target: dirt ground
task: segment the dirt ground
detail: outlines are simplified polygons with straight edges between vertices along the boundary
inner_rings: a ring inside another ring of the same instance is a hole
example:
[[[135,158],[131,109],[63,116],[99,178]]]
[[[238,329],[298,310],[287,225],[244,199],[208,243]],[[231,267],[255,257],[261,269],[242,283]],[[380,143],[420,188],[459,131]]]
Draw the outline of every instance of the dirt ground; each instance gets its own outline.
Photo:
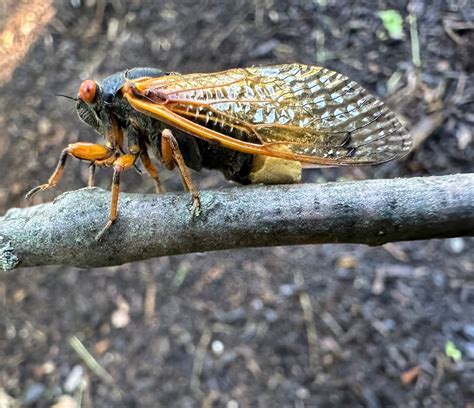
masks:
[[[30,407],[68,406],[68,395],[86,407],[323,407],[328,406],[375,407],[472,407],[474,403],[474,239],[456,239],[392,244],[375,248],[353,245],[331,245],[239,250],[168,257],[111,268],[84,270],[64,267],[32,268],[4,274],[0,279],[0,399]],[[389,103],[416,137],[417,147],[405,160],[377,167],[307,171],[305,182],[328,180],[464,173],[473,172],[474,144],[471,136],[474,122],[474,7],[471,0],[379,1],[320,0],[150,1],[58,0],[53,4],[54,18],[41,11],[46,24],[0,91],[0,210],[29,205],[21,198],[28,189],[48,178],[63,145],[77,140],[96,141],[99,137],[77,119],[73,103],[52,93],[75,95],[82,79],[99,78],[128,67],[153,66],[168,71],[197,72],[260,64],[296,62],[326,66],[350,76]],[[87,181],[87,166],[71,161],[58,189],[36,196],[34,202],[49,201],[62,191],[82,187]],[[404,19],[402,39],[391,38],[378,15],[378,10],[396,9]],[[192,174],[201,188],[224,188],[229,185],[220,174],[206,171]],[[153,191],[150,179],[132,174],[125,176],[124,191]],[[0,2],[0,29],[4,28],[20,6],[15,2],[4,0]],[[416,40],[411,42],[410,29],[417,29],[422,63],[417,75]],[[168,189],[181,189],[177,174],[164,172]],[[108,189],[111,173],[103,169],[98,184]],[[29,1],[30,7],[49,2]],[[0,75],[9,76],[5,65]],[[90,355],[81,354],[81,344]]]

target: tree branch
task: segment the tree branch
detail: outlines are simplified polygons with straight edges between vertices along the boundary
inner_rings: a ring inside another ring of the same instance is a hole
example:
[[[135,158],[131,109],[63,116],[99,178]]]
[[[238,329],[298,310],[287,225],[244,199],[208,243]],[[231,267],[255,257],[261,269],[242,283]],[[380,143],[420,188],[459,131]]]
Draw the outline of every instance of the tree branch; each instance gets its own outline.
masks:
[[[377,245],[392,241],[399,241],[474,235],[474,173],[436,177],[278,186],[262,186],[240,187],[214,191],[202,191],[202,211],[193,221],[190,211],[191,197],[185,193],[172,193],[156,195],[122,194],[119,202],[120,216],[116,223],[100,242],[94,241],[94,236],[106,221],[109,209],[110,193],[101,189],[83,189],[63,194],[53,202],[23,209],[11,209],[0,221],[0,267],[6,270],[16,267],[61,264],[85,267],[116,265],[149,258],[167,255],[246,247],[327,243],[358,243]]]

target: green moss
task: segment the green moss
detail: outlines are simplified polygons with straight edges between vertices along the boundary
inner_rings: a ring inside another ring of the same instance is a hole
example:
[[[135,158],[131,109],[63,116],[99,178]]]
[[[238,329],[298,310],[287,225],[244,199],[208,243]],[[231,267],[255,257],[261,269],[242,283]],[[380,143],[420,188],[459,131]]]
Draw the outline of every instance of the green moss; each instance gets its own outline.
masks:
[[[398,40],[404,38],[403,25],[403,19],[399,12],[395,10],[384,10],[378,12],[378,15],[382,21],[382,22],[390,37],[390,38]]]

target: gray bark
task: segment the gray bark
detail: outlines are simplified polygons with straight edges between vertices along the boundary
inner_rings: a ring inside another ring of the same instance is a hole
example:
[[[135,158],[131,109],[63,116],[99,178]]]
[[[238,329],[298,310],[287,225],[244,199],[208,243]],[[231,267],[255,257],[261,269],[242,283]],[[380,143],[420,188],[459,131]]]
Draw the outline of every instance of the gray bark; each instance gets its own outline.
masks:
[[[87,188],[63,194],[53,202],[23,209],[11,209],[0,221],[0,267],[6,270],[18,267],[59,264],[87,267],[115,265],[167,255],[235,248],[326,243],[356,243],[377,245],[389,242],[474,235],[474,173],[435,177],[276,186],[253,186],[201,192],[202,210],[194,220],[190,214],[191,196],[186,193],[169,193],[156,195],[120,194],[119,219],[99,243],[93,238],[108,219],[110,193],[98,188]]]

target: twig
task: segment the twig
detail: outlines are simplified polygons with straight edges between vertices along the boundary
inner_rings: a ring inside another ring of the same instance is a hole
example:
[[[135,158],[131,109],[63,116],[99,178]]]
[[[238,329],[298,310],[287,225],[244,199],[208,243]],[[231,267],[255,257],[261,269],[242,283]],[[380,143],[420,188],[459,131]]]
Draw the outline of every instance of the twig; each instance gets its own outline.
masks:
[[[89,352],[79,339],[77,336],[73,336],[68,340],[71,346],[91,371],[107,384],[112,386],[119,395],[123,394],[120,389],[116,384],[114,379],[97,361]]]
[[[417,74],[420,75],[419,71],[421,66],[420,43],[418,33],[417,20],[416,13],[412,4],[410,2],[409,9],[409,15],[408,17],[410,29],[411,48],[412,56],[412,60],[413,64],[417,70]]]
[[[157,286],[156,282],[148,277],[148,281],[146,285],[145,297],[144,306],[144,312],[145,320],[147,324],[152,325],[155,318],[156,297],[157,291]]]
[[[212,337],[212,331],[206,327],[203,332],[200,339],[199,344],[195,352],[195,356],[193,364],[190,385],[191,390],[197,395],[202,395],[202,391],[201,391],[199,386],[200,382],[200,378],[207,348],[208,347]]]
[[[190,211],[191,198],[188,193],[168,193],[156,195],[123,194],[120,199],[118,220],[101,242],[94,241],[94,236],[107,220],[111,193],[97,188],[79,190],[61,195],[54,202],[23,209],[13,209],[0,219],[0,267],[6,270],[19,267],[60,264],[88,267],[115,265],[166,255],[246,247],[327,243],[357,243],[377,245],[389,242],[474,235],[474,173],[435,177],[278,186],[253,186],[201,192],[202,210],[198,217],[192,218]]]
[[[314,312],[309,295],[304,291],[300,291],[299,298],[300,304],[303,311],[303,316],[305,323],[307,336],[309,361],[310,368],[313,372],[317,372],[321,365],[320,362],[320,350],[316,326],[314,320]],[[295,274],[295,284],[300,287],[304,287],[304,276],[299,270]]]

